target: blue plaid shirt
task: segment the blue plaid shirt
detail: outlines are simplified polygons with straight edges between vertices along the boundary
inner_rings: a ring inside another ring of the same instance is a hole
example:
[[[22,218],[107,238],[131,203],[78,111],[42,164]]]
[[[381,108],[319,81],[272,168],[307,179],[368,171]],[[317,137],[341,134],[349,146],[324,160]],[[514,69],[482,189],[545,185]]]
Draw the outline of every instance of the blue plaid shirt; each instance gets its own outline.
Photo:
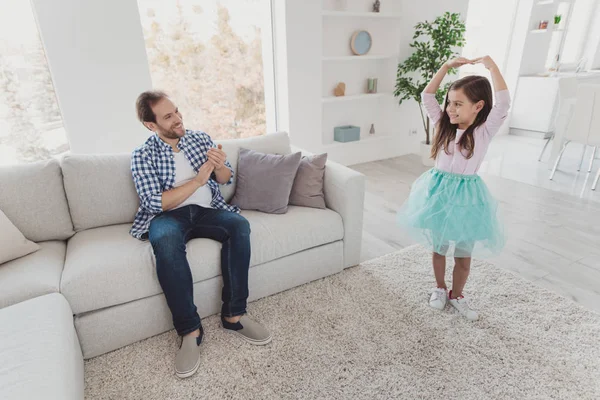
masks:
[[[131,169],[136,190],[140,199],[140,204],[130,234],[136,238],[143,239],[142,235],[148,232],[151,220],[163,211],[162,206],[162,193],[173,188],[176,176],[174,154],[172,147],[160,139],[157,134],[153,134],[144,144],[133,151],[131,162]],[[185,134],[178,142],[177,146],[184,154],[196,173],[207,160],[207,153],[208,149],[216,147],[212,140],[205,132],[186,130]],[[240,211],[238,207],[226,203],[221,194],[214,172],[207,183],[212,192],[211,207],[239,213]],[[227,160],[225,164],[231,171],[231,178],[225,185],[232,184],[234,171]]]

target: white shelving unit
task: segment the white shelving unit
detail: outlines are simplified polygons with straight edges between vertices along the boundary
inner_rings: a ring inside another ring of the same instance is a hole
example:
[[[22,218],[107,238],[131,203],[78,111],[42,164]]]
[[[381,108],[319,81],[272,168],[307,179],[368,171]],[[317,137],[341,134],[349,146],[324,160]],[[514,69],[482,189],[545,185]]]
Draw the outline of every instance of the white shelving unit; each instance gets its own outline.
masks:
[[[363,56],[352,55],[348,56],[324,56],[321,60],[330,62],[337,61],[356,61],[383,60],[387,60],[397,58],[397,55],[365,55]]]
[[[387,13],[365,12],[357,12],[339,11],[335,11],[323,10],[323,17],[340,17],[345,18],[343,17],[360,18],[401,18],[400,14]]]
[[[348,142],[343,143],[341,142],[336,142],[332,144],[324,145],[323,148],[324,150],[341,149],[359,145],[367,143],[371,144],[378,141],[389,140],[387,139],[393,138],[393,134],[375,134],[377,135],[372,135],[364,138],[358,141]]]
[[[401,18],[400,9],[385,3],[386,8],[379,13],[360,10],[365,4],[355,0],[349,0],[347,11],[322,10],[323,22],[322,91],[322,145],[324,150],[342,159],[361,159],[381,153],[379,149],[391,146],[396,136],[392,124],[396,103],[393,94],[401,37]],[[373,44],[368,54],[360,56],[351,54],[350,41],[352,34],[357,30],[366,30],[372,35]],[[361,127],[361,139],[355,142],[341,143],[333,140],[335,126],[352,125]],[[366,80],[372,77],[378,79],[377,93],[366,93]],[[346,95],[338,97],[333,95],[333,89],[340,82],[346,83]],[[375,135],[369,134],[371,123],[375,128]]]
[[[518,12],[522,14],[522,22],[528,21],[529,28],[519,40],[523,42],[522,58],[519,69],[519,75],[536,75],[547,71],[545,65],[548,52],[552,39],[552,33],[559,28],[552,23],[558,7],[558,3],[554,1],[537,1],[532,4],[523,3]],[[548,21],[548,28],[539,29],[538,27],[541,21]]]
[[[391,96],[393,93],[364,93],[366,94],[350,95],[335,97],[336,96],[327,97],[323,97],[322,100],[323,103],[331,103],[340,102],[353,101],[369,99],[369,100],[374,99],[380,98],[384,96]]]
[[[513,95],[513,104],[511,111],[510,128],[512,132],[540,138],[548,137],[554,129],[553,123],[557,101],[559,76],[555,76],[547,69],[547,62],[552,45],[556,40],[556,35],[563,35],[560,39],[564,41],[564,30],[570,19],[573,1],[569,0],[542,1],[538,0],[532,4],[525,2],[520,4],[517,12],[522,18],[520,24],[516,26],[513,42],[521,44],[513,48],[514,60],[519,60],[513,67],[520,72],[516,82],[511,91]],[[548,29],[534,29],[539,26],[540,21],[548,21]],[[562,15],[562,20],[560,24],[554,24],[554,17],[557,13]],[[559,10],[566,3],[571,3],[567,13]]]

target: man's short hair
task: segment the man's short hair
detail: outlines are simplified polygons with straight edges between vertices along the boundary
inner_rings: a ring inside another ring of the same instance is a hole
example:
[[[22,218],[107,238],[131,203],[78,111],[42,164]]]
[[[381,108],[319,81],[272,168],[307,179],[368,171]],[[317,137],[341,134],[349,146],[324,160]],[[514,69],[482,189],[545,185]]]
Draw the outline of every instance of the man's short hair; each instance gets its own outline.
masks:
[[[165,92],[157,90],[152,90],[141,93],[138,97],[136,103],[136,109],[138,118],[142,123],[149,122],[156,123],[156,116],[152,110],[152,106],[164,98],[168,98],[169,97]]]

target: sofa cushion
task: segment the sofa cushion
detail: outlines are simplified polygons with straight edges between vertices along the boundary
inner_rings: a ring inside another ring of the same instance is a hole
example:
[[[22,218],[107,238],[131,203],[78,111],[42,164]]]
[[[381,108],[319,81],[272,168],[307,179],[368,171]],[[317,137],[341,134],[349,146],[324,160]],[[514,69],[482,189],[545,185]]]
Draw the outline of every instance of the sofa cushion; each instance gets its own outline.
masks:
[[[4,400],[43,399],[58,399],[71,400],[84,398],[84,368],[81,350],[74,326],[72,313],[68,303],[62,295],[54,293],[26,301],[0,310],[0,398]]]
[[[128,233],[129,225],[117,225],[83,231],[78,233],[69,241],[64,271],[61,283],[61,292],[68,300],[76,314],[124,303],[154,295],[162,292],[156,276],[154,256],[149,242],[143,242],[133,238]],[[340,240],[344,235],[341,217],[331,210],[322,210],[291,206],[287,214],[277,215],[248,211],[241,213],[250,221],[252,249],[251,266],[258,265],[304,250]],[[220,243],[207,239],[193,239],[188,243],[187,253],[195,283],[220,275]]]
[[[27,164],[0,167],[0,208],[8,218],[27,239],[36,242],[54,240],[64,240],[70,237],[74,233],[64,189],[62,175],[59,163],[55,160]]]
[[[63,172],[65,189],[74,226],[76,231],[103,226],[133,222],[139,203],[139,198],[135,189],[130,169],[131,159],[131,154],[117,154],[113,155],[68,155],[63,158],[61,165]]]
[[[66,251],[66,242],[62,241],[38,242],[41,249],[31,254],[8,262],[0,266],[0,308],[5,307],[39,296],[59,291],[61,276],[63,269]]]

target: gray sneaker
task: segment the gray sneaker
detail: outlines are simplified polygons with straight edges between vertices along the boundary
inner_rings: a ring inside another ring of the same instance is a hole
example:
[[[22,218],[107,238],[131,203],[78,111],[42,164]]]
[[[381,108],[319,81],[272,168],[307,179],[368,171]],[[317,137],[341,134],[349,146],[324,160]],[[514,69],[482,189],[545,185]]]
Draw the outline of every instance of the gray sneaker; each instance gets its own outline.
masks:
[[[175,363],[175,373],[178,378],[186,378],[192,376],[198,369],[200,365],[200,343],[202,342],[203,332],[201,329],[199,338],[190,335],[184,336],[182,339],[181,345],[177,353]]]
[[[271,342],[272,337],[269,331],[261,324],[253,320],[247,315],[243,315],[238,323],[231,323],[227,321],[221,315],[221,320],[223,328],[239,336],[250,344],[257,345],[265,345]]]

